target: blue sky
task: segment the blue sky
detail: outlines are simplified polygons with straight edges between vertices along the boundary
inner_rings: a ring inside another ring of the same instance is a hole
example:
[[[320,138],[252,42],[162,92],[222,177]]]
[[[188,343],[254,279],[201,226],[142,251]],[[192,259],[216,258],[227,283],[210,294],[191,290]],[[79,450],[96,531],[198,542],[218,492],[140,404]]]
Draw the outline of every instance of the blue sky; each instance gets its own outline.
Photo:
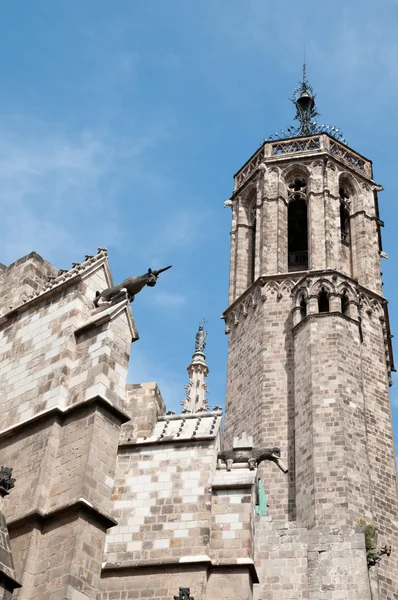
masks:
[[[169,407],[179,409],[198,320],[207,318],[210,404],[223,404],[225,393],[226,339],[220,315],[226,307],[228,278],[230,210],[222,207],[232,190],[232,175],[268,135],[292,123],[294,111],[289,99],[300,78],[304,44],[306,49],[309,79],[316,91],[320,121],[341,127],[350,146],[374,161],[375,180],[386,188],[380,196],[381,217],[385,222],[383,241],[390,260],[383,262],[385,292],[390,301],[392,332],[398,332],[398,290],[394,276],[398,262],[398,220],[396,198],[396,147],[398,91],[398,0],[334,2],[244,0],[149,0],[145,2],[129,0],[84,0],[25,2],[18,0],[2,5],[0,45],[1,55],[0,150],[1,262],[8,263],[34,249],[57,266],[66,268],[100,246],[108,246],[115,282],[149,268],[173,264],[154,289],[144,290],[132,305],[141,338],[132,349],[131,381],[157,380]],[[392,400],[398,418],[398,391],[393,387]]]

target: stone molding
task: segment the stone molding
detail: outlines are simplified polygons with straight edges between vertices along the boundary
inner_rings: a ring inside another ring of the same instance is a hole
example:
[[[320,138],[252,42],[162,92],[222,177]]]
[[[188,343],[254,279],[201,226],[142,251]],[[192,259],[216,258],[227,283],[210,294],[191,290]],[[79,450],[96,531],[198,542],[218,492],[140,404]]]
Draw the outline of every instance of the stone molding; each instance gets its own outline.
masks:
[[[110,306],[104,310],[99,309],[95,310],[91,317],[82,325],[77,328],[74,332],[75,336],[77,337],[92,329],[99,327],[102,325],[111,321],[124,311],[126,311],[126,314],[130,331],[132,338],[132,342],[136,341],[140,338],[133,319],[129,300],[125,299],[118,303]]]
[[[172,559],[168,558],[155,560],[147,559],[113,563],[109,562],[102,565],[101,576],[107,577],[122,571],[133,571],[141,569],[156,569],[163,570],[166,568],[174,568],[178,569],[185,568],[189,568],[202,565],[212,569],[234,568],[241,570],[249,570],[253,583],[259,583],[259,579],[255,565],[252,559],[248,557],[244,557],[232,559],[212,559],[207,555],[201,555],[199,556],[183,556],[178,559]]]
[[[366,181],[373,181],[372,162],[346,145],[325,133],[315,135],[269,141],[262,144],[238,171],[234,174],[234,190],[231,199],[261,172],[266,170],[268,165],[276,162],[280,164],[289,161],[303,161],[310,159],[311,164],[318,163],[322,164],[325,156],[328,160],[328,167],[335,170],[335,163],[343,169],[347,169]]]
[[[316,313],[310,314],[305,317],[296,325],[292,328],[293,335],[295,335],[300,328],[309,321],[314,320],[321,318],[341,317],[343,319],[356,324],[359,326],[360,322],[359,321],[347,316],[340,312],[334,311],[335,312]]]
[[[121,423],[125,423],[130,420],[130,417],[123,411],[114,405],[107,399],[100,395],[96,395],[85,400],[66,407],[58,406],[52,407],[31,417],[25,421],[17,423],[1,431],[0,432],[0,439],[1,439],[7,436],[16,434],[20,430],[24,429],[30,425],[35,425],[40,421],[50,418],[58,419],[59,417],[62,421],[67,417],[74,412],[90,406],[97,405],[101,408],[107,410],[119,419]]]
[[[296,283],[294,275],[290,273],[273,276],[261,276],[238,298],[226,309],[221,317],[225,322],[225,333],[228,334],[233,326],[237,326],[242,319],[246,318],[251,310],[255,310],[258,304],[266,301],[269,295],[276,294],[278,300],[282,299],[283,295],[290,294],[293,288]]]
[[[56,522],[68,515],[74,517],[78,514],[90,520],[94,520],[106,529],[113,527],[119,523],[109,514],[101,509],[95,504],[83,497],[79,497],[61,505],[54,507],[50,511],[44,512],[36,509],[26,513],[14,519],[8,519],[7,524],[9,529],[17,528],[28,523],[38,523],[42,526],[51,522]]]

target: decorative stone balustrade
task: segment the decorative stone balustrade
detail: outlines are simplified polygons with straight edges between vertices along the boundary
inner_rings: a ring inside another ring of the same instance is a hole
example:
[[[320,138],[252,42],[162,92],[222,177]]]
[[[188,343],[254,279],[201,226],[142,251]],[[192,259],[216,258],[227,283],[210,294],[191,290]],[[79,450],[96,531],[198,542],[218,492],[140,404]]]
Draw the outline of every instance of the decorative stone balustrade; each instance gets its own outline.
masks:
[[[277,140],[265,142],[234,176],[235,184],[234,192],[238,190],[258,168],[261,163],[280,156],[312,152],[317,153],[322,153],[326,152],[352,169],[357,172],[361,172],[365,177],[372,177],[372,163],[326,133],[318,135],[314,135],[305,137]]]

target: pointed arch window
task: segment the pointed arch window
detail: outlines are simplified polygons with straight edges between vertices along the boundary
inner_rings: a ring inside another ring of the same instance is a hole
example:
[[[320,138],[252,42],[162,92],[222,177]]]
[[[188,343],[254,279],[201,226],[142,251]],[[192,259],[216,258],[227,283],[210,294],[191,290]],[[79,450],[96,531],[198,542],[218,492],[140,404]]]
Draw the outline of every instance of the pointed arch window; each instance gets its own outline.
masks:
[[[304,296],[302,296],[301,299],[299,307],[300,307],[300,315],[302,321],[307,315],[307,305]]]
[[[350,214],[348,206],[349,194],[345,187],[340,187],[339,193],[340,197],[340,224],[341,238],[342,242],[348,245],[350,244]]]
[[[249,227],[248,262],[249,280],[249,284],[253,283],[255,279],[256,255],[256,239],[257,229],[256,206],[256,199],[254,199],[251,204],[249,208]]]
[[[318,299],[318,309],[319,313],[324,313],[329,312],[329,299],[327,291],[323,288],[322,289],[319,294]]]
[[[347,315],[348,315],[349,309],[349,299],[346,292],[343,292],[343,294],[341,298],[341,304],[342,314]]]
[[[288,186],[289,191],[288,218],[288,270],[293,271],[306,270],[308,267],[308,238],[307,205],[306,182],[303,178],[295,178]]]

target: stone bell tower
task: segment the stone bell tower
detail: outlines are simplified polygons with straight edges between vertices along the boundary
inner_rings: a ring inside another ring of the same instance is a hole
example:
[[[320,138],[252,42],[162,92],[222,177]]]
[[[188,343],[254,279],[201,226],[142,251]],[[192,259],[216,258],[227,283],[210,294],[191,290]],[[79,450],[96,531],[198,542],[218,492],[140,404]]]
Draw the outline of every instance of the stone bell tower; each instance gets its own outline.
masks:
[[[288,477],[262,464],[260,469],[273,527],[256,517],[257,563],[264,569],[263,582],[271,575],[279,577],[279,596],[263,590],[261,598],[348,598],[389,600],[398,599],[398,509],[395,459],[389,393],[393,364],[387,302],[383,295],[380,269],[381,243],[378,192],[383,189],[373,181],[372,163],[347,145],[337,128],[316,124],[317,112],[312,87],[308,84],[304,67],[302,82],[293,95],[298,125],[268,139],[234,176],[234,193],[226,203],[232,210],[229,305],[223,316],[229,338],[225,446],[231,446],[233,438],[245,429],[257,446],[277,445],[289,467]],[[277,523],[294,530],[304,549],[306,570],[289,580],[290,563],[284,565],[283,578],[268,554],[271,538],[275,557]],[[376,539],[367,557],[354,540],[359,523],[374,524],[378,532],[377,547],[382,547],[382,559],[373,566],[369,555],[376,552]],[[323,575],[320,555],[314,555],[326,530],[340,536],[342,564],[333,563],[333,551],[329,556],[329,568]],[[292,586],[302,581],[295,595],[283,595],[283,585]],[[335,571],[335,580],[329,581]]]

